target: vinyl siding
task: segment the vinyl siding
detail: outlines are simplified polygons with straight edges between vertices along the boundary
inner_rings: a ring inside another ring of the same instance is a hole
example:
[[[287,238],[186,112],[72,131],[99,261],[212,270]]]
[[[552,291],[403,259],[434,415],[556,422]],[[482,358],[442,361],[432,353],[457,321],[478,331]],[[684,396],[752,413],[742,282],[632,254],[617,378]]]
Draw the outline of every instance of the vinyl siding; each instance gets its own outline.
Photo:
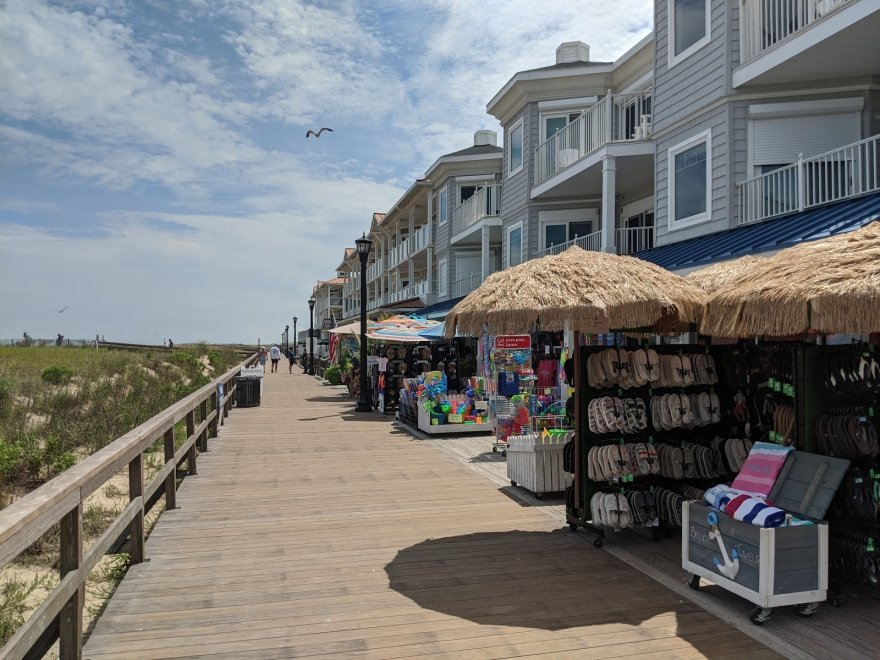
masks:
[[[695,118],[658,139],[656,143],[656,198],[655,221],[657,235],[656,244],[662,245],[712,233],[730,228],[733,224],[729,212],[729,180],[730,114],[728,103],[703,115]],[[711,220],[695,226],[669,231],[669,189],[668,150],[707,129],[711,130],[711,184],[712,213]]]
[[[522,208],[522,209],[510,215],[503,218],[502,235],[502,269],[509,267],[508,260],[508,249],[509,245],[508,236],[508,229],[521,222],[523,227],[523,240],[525,248],[523,254],[525,260],[530,256],[527,250],[531,239],[531,233],[529,225],[528,208]]]
[[[535,138],[536,134],[532,124],[536,124],[534,104],[529,104],[524,109],[522,114],[504,126],[504,151],[503,172],[502,217],[507,213],[519,209],[525,205],[528,199],[532,172],[533,151],[536,145]],[[523,148],[524,168],[511,177],[509,173],[510,129],[518,122],[520,117],[523,118],[523,129],[524,141]]]
[[[866,126],[867,132],[866,137],[880,134],[880,90],[876,90],[869,93],[865,111],[866,115]]]
[[[711,21],[711,41],[702,48],[669,68],[669,31],[668,0],[657,0],[655,4],[655,86],[653,98],[653,127],[656,134],[687,118],[693,111],[703,108],[724,96],[729,75],[729,35],[726,29],[728,18],[725,0],[710,0]]]

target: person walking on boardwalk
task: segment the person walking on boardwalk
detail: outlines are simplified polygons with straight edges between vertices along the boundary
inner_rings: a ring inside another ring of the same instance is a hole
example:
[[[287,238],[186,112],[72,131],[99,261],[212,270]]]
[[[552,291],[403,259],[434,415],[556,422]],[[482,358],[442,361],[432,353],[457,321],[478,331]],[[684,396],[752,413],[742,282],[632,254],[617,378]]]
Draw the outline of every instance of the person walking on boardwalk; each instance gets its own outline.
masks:
[[[265,373],[265,367],[268,357],[268,355],[265,348],[261,347],[258,352],[258,362],[262,367]]]
[[[272,373],[277,373],[278,364],[281,356],[281,352],[279,347],[277,345],[273,345],[269,351],[269,357],[272,363],[271,370]]]
[[[296,361],[296,346],[290,346],[287,351],[287,357],[289,361],[289,373],[293,374],[292,373],[292,368]]]

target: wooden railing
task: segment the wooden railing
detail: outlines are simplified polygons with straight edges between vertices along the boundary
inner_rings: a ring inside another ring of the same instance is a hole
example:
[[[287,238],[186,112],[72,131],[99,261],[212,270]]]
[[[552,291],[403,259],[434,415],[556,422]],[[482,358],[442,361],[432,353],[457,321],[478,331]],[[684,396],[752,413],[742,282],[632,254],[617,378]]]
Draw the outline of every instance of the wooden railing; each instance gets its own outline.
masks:
[[[86,580],[103,556],[127,538],[132,564],[145,560],[145,516],[164,494],[166,509],[176,509],[177,470],[185,461],[188,475],[197,474],[197,455],[208,450],[208,438],[216,436],[218,425],[223,425],[235,395],[235,380],[242,368],[255,362],[256,354],[244,362],[160,413],[32,492],[0,511],[0,568],[8,565],[56,525],[60,526],[59,582],[0,651],[2,658],[42,657],[58,640],[61,659],[80,658],[83,639],[83,614]],[[127,465],[129,478],[129,503],[86,552],[84,546],[83,521],[84,501]],[[144,483],[144,453],[161,438],[164,446],[164,465],[148,482]],[[180,447],[175,447],[175,425],[185,421],[186,438]]]

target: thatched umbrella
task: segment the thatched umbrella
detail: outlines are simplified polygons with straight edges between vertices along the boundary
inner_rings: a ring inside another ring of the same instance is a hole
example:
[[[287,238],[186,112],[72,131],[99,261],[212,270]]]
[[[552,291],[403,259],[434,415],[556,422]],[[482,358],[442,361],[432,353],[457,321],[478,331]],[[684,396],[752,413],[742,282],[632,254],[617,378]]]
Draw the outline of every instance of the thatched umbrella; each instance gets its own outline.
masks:
[[[701,329],[701,333],[719,336],[737,337],[798,335],[813,330],[823,333],[843,333],[866,334],[880,330],[880,222],[875,222],[859,230],[826,239],[801,244],[782,251],[749,270],[738,283],[711,296]]]
[[[690,273],[685,276],[686,280],[710,294],[734,284],[739,280],[756,265],[762,263],[764,259],[752,256],[745,256],[738,259],[715,264]]]
[[[485,322],[491,334],[503,334],[529,331],[538,324],[545,329],[564,329],[567,323],[571,329],[594,334],[616,330],[652,328],[661,331],[680,331],[701,318],[706,297],[704,292],[663,268],[637,258],[584,250],[578,247],[572,247],[559,254],[535,259],[493,274],[478,288],[457,304],[448,315],[444,333],[451,338],[457,330],[462,334],[479,335]]]

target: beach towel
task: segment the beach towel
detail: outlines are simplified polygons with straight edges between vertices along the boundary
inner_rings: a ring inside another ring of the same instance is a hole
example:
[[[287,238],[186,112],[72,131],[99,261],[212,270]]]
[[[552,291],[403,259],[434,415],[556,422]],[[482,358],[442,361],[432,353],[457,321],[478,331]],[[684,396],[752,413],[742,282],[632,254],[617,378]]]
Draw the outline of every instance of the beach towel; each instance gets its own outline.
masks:
[[[756,442],[752,447],[737,477],[731,485],[732,489],[768,497],[783,466],[789,454],[794,448],[765,442]]]
[[[738,495],[727,503],[725,513],[736,520],[762,527],[780,527],[785,523],[786,515],[784,510],[768,505],[760,498],[747,495]]]

